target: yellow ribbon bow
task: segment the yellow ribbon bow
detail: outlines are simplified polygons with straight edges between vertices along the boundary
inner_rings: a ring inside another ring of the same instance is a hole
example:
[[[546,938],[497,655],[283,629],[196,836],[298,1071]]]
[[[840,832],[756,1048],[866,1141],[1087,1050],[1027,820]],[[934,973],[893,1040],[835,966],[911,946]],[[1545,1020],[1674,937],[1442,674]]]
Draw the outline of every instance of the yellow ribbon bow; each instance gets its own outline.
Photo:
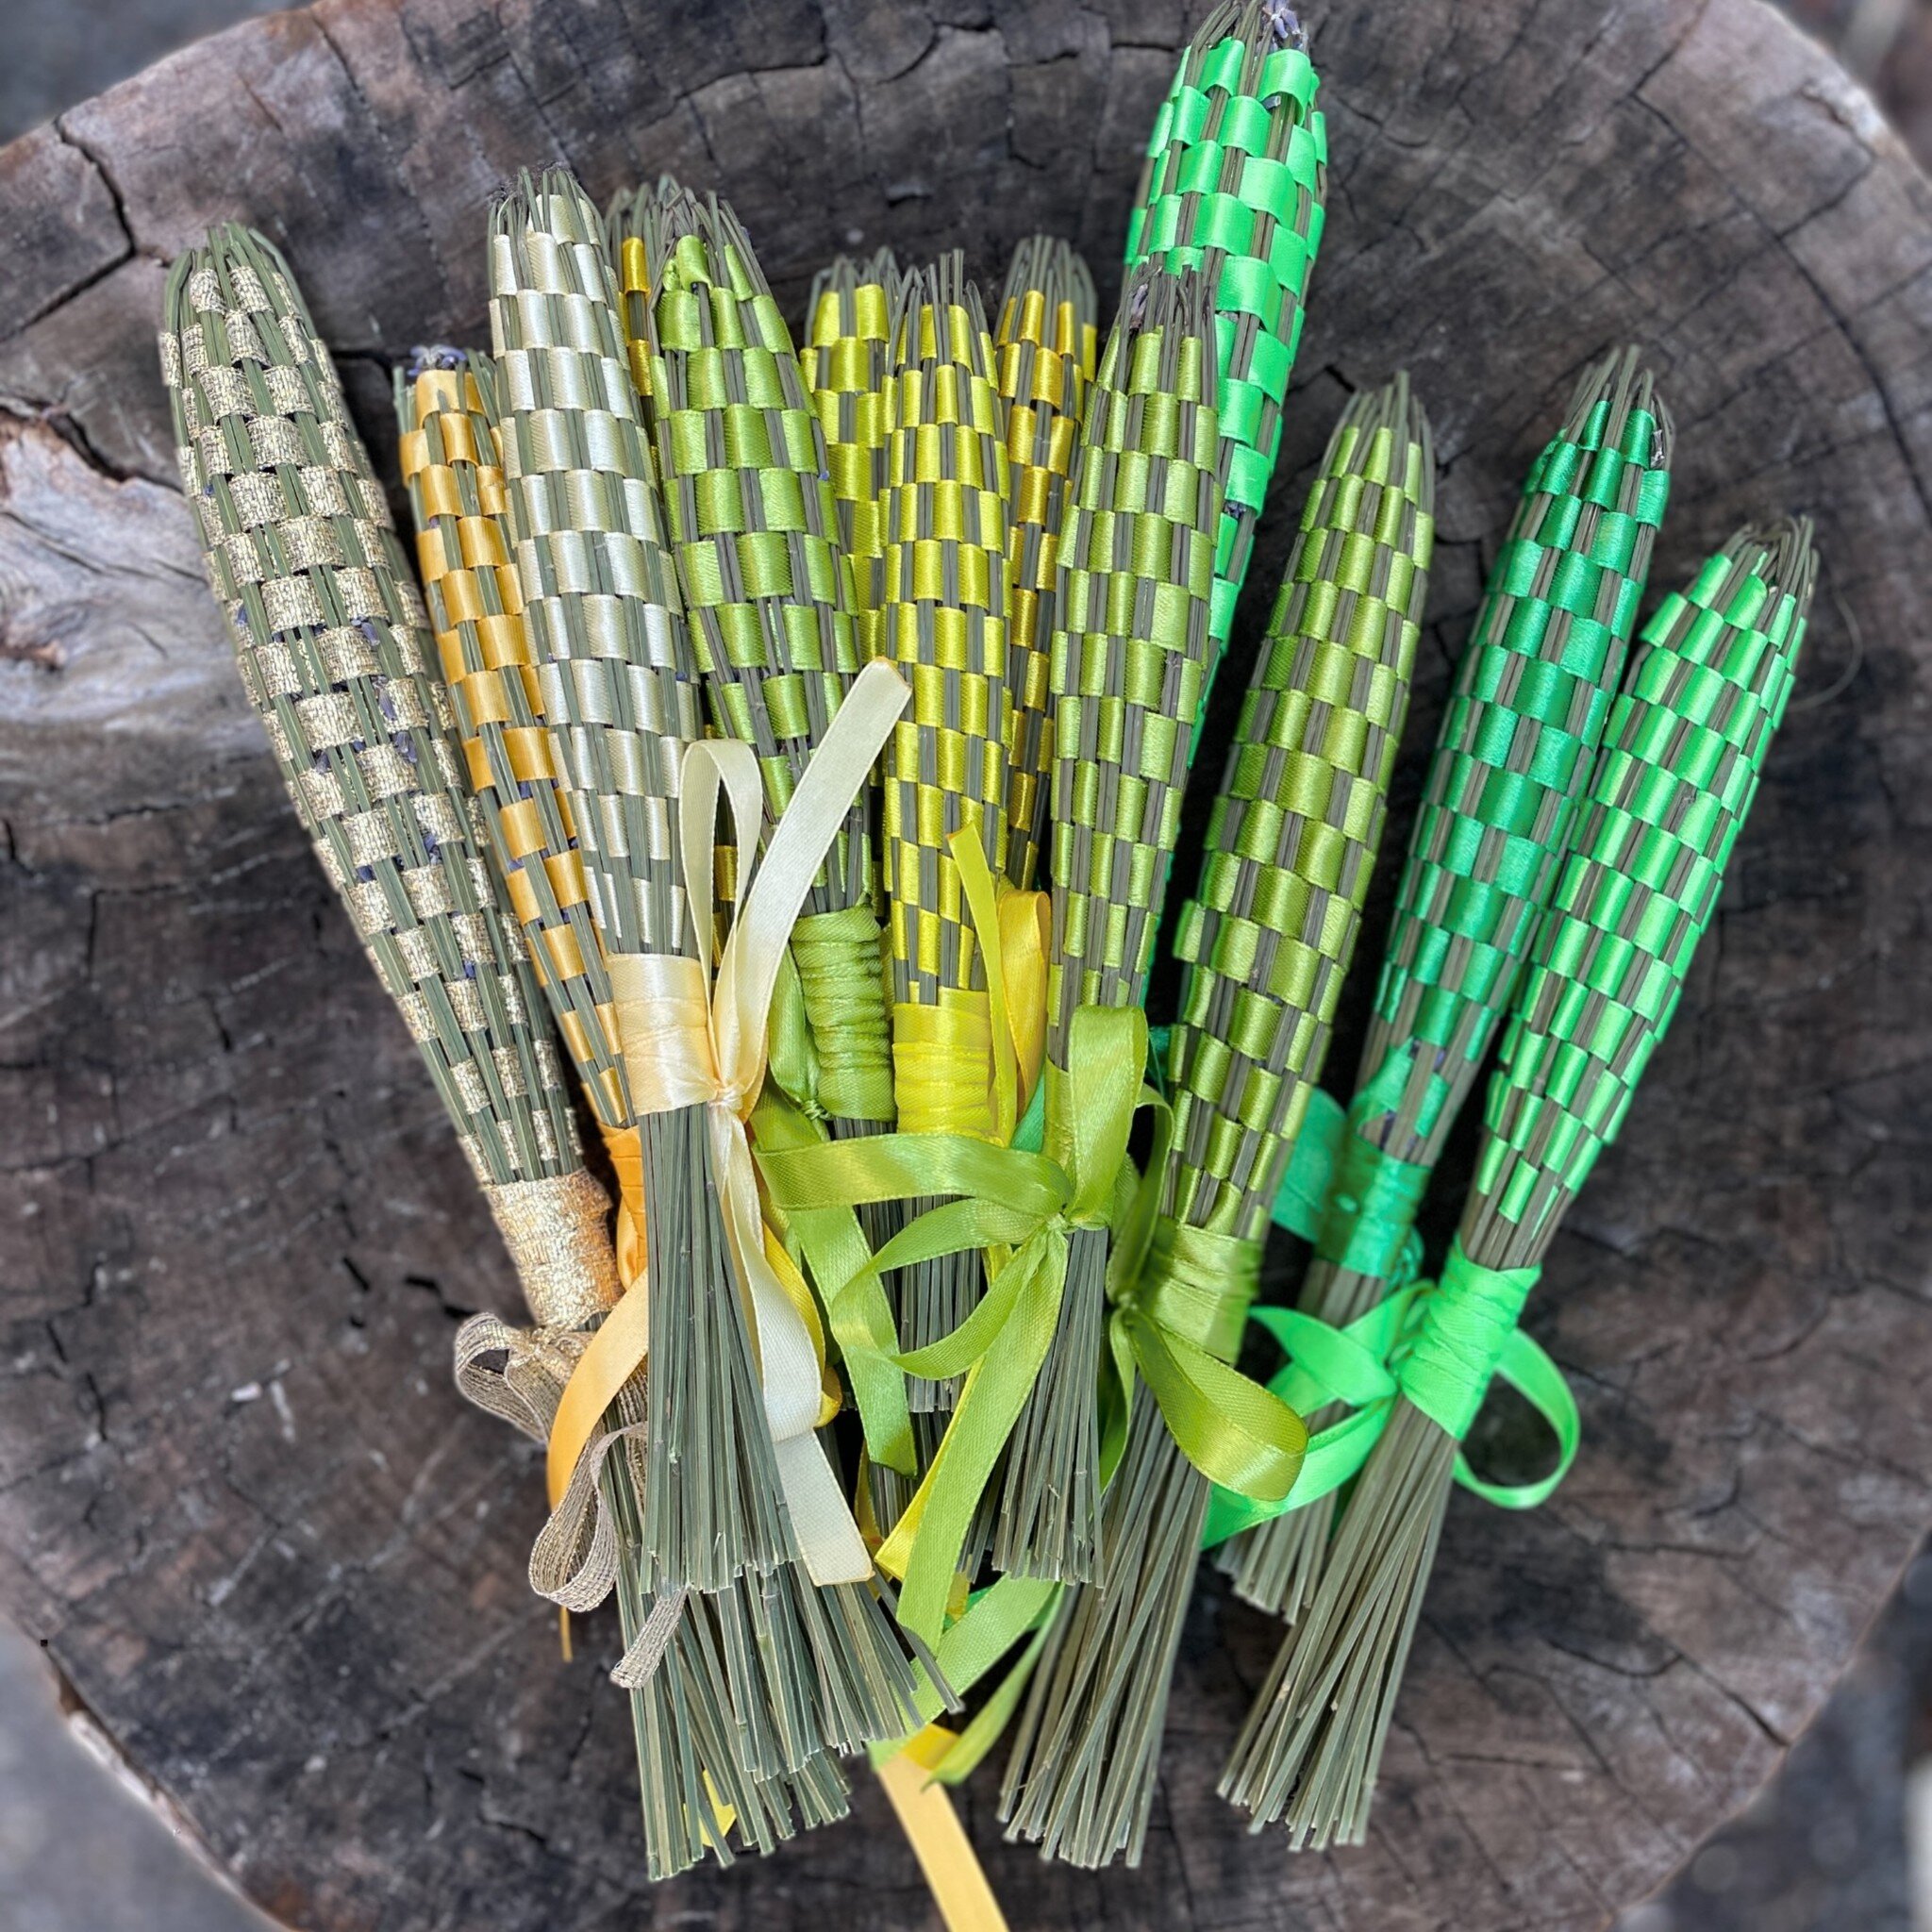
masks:
[[[911,691],[891,664],[875,660],[855,680],[758,861],[754,861],[764,814],[758,770],[751,747],[726,740],[688,746],[680,776],[680,851],[698,958],[615,954],[608,959],[620,1040],[634,1104],[641,1114],[702,1105],[707,1112],[720,1208],[739,1274],[748,1292],[765,1406],[786,1502],[808,1572],[818,1585],[863,1580],[872,1574],[871,1559],[816,1432],[821,1416],[822,1354],[804,1285],[779,1272],[767,1238],[745,1124],[763,1082],[770,1006],[788,939],[824,858]],[[560,1402],[548,1446],[552,1497],[559,1496],[605,1410],[647,1356],[648,1283],[641,1279],[627,1290],[582,1356]],[[711,949],[717,847],[716,815],[721,791],[729,808],[737,860],[729,929],[713,974]]]

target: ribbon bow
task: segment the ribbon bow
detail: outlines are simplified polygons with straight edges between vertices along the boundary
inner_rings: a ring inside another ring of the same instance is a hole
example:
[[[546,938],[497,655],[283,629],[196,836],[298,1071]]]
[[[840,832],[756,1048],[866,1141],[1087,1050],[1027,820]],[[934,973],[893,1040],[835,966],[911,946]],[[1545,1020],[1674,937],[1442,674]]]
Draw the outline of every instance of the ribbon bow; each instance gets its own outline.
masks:
[[[736,741],[708,741],[688,746],[680,774],[680,854],[698,956],[613,955],[608,961],[627,1077],[640,1113],[702,1105],[706,1110],[721,1212],[741,1279],[748,1291],[765,1408],[784,1494],[808,1574],[817,1585],[863,1580],[873,1573],[865,1546],[818,1435],[824,1361],[808,1294],[767,1235],[744,1124],[763,1082],[769,1009],[787,941],[825,854],[911,692],[891,665],[876,659],[855,681],[756,864],[763,797],[755,755]],[[580,1357],[549,1438],[549,1474],[553,1498],[560,1496],[603,1412],[643,1361],[647,1350],[646,1283],[629,1288]],[[729,808],[738,857],[728,932],[713,971],[711,911],[716,877],[716,815],[721,791]]]
[[[1517,1485],[1489,1483],[1457,1453],[1456,1482],[1496,1507],[1522,1510],[1541,1505],[1566,1476],[1580,1441],[1580,1417],[1564,1375],[1539,1343],[1514,1324],[1535,1274],[1478,1267],[1455,1244],[1439,1281],[1419,1280],[1423,1247],[1410,1221],[1423,1191],[1411,1163],[1364,1159],[1357,1129],[1366,1112],[1361,1095],[1346,1115],[1329,1094],[1316,1091],[1273,1208],[1274,1224],[1389,1280],[1389,1292],[1362,1316],[1340,1328],[1296,1308],[1257,1306],[1248,1318],[1268,1331],[1290,1357],[1267,1386],[1302,1413],[1340,1402],[1350,1412],[1311,1438],[1300,1474],[1286,1499],[1269,1503],[1218,1486],[1204,1527],[1203,1547],[1210,1547],[1275,1515],[1320,1501],[1357,1474],[1383,1432],[1397,1396],[1406,1396],[1459,1441],[1466,1436],[1492,1379],[1507,1382],[1543,1417],[1557,1441],[1558,1459],[1548,1476]]]
[[[1272,1389],[1261,1387],[1231,1366],[1257,1285],[1261,1243],[1186,1225],[1155,1211],[1172,1117],[1160,1101],[1157,1142],[1108,1264],[1109,1347],[1119,1393],[1103,1468],[1115,1466],[1124,1441],[1135,1374],[1147,1385],[1176,1444],[1191,1463],[1216,1484],[1242,1496],[1271,1503],[1287,1497],[1296,1479],[1308,1441],[1300,1415]]]
[[[886,1357],[893,1370],[937,1379],[966,1376],[952,1422],[919,1490],[879,1553],[879,1566],[904,1577],[898,1613],[903,1625],[931,1643],[941,1636],[957,1562],[977,1503],[1048,1353],[1064,1292],[1069,1231],[1109,1226],[1134,1112],[1141,1095],[1147,1028],[1140,1011],[1086,1008],[1073,1017],[1066,1074],[1050,1070],[1049,1141],[1058,1158],[958,1134],[902,1134],[763,1155],[766,1183],[786,1212],[933,1195],[955,1196],[927,1210],[826,1295],[834,1332],[856,1335],[882,1274],[952,1253],[986,1248],[997,1257],[987,1291],[960,1326],[926,1348]],[[847,1342],[848,1366],[876,1344]]]

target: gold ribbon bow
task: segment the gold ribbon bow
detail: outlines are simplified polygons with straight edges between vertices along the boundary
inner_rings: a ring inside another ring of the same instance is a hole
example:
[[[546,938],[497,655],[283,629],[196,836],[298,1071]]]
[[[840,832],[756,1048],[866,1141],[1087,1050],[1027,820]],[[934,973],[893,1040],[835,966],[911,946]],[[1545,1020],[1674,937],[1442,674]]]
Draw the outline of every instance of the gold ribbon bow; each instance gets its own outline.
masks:
[[[702,1105],[707,1112],[720,1208],[740,1276],[748,1292],[764,1402],[783,1490],[808,1573],[820,1585],[865,1580],[873,1564],[818,1436],[824,1360],[803,1282],[774,1265],[774,1244],[768,1244],[745,1125],[763,1081],[770,1005],[788,939],[824,857],[911,692],[892,666],[875,660],[856,680],[756,863],[763,809],[759,774],[751,747],[730,741],[707,741],[688,747],[680,776],[680,852],[699,957],[613,955],[608,961],[620,1040],[634,1105],[642,1113]],[[548,1444],[552,1499],[560,1499],[605,1411],[646,1357],[648,1283],[632,1283],[587,1347],[561,1399]],[[729,930],[714,969],[710,951],[720,791],[729,808],[737,859]]]

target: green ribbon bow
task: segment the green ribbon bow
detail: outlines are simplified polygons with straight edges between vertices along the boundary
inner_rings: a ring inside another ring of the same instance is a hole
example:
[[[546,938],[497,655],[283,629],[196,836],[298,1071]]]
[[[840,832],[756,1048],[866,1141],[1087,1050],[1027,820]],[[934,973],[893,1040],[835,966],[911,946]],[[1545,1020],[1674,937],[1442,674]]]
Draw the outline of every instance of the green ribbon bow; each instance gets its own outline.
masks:
[[[1136,1199],[1132,1217],[1109,1261],[1109,1351],[1117,1386],[1103,1457],[1103,1475],[1110,1475],[1124,1445],[1134,1375],[1146,1384],[1177,1447],[1212,1483],[1258,1505],[1285,1505],[1300,1471],[1308,1438],[1300,1415],[1277,1394],[1232,1368],[1258,1282],[1260,1243],[1185,1225],[1151,1210],[1161,1165],[1158,1146]]]
[[[872,1250],[852,1206],[837,1200],[809,1206],[794,1201],[781,1206],[785,1228],[803,1252],[811,1280],[819,1285],[828,1329],[841,1354],[871,1460],[909,1474],[916,1469],[916,1453],[909,1417],[905,1375],[894,1359],[898,1332],[879,1274],[868,1271]],[[768,1080],[751,1120],[759,1169],[772,1197],[768,1173],[774,1159],[844,1143],[830,1143],[822,1121],[810,1116],[789,1091]],[[845,1283],[843,1293],[825,1297],[824,1283]]]
[[[1566,1476],[1580,1442],[1580,1419],[1567,1381],[1544,1350],[1515,1324],[1536,1271],[1493,1271],[1471,1261],[1457,1242],[1437,1282],[1419,1280],[1421,1244],[1411,1224],[1422,1187],[1412,1163],[1363,1157],[1356,1122],[1368,1090],[1348,1115],[1324,1091],[1314,1094],[1272,1212],[1276,1224],[1330,1251],[1384,1261],[1391,1292],[1364,1315],[1341,1329],[1297,1309],[1260,1306],[1248,1313],[1291,1357],[1267,1385],[1272,1392],[1302,1413],[1340,1402],[1351,1412],[1312,1437],[1293,1489],[1284,1502],[1266,1503],[1218,1486],[1204,1527],[1203,1547],[1210,1547],[1274,1515],[1319,1501],[1357,1475],[1384,1429],[1397,1396],[1406,1396],[1459,1441],[1465,1438],[1493,1379],[1504,1379],[1545,1419],[1557,1440],[1558,1459],[1549,1475],[1518,1486],[1488,1483],[1458,1454],[1455,1480],[1496,1507],[1523,1509],[1541,1506]]]
[[[929,1644],[939,1641],[958,1560],[974,1509],[1049,1350],[1064,1292],[1068,1231],[1111,1225],[1133,1117],[1141,1098],[1148,1036],[1140,1011],[1083,1007],[1071,1023],[1067,1074],[1049,1073],[1045,1155],[995,1145],[966,1136],[897,1134],[827,1144],[769,1148],[760,1162],[769,1193],[789,1222],[876,1201],[947,1195],[855,1269],[829,1256],[817,1274],[833,1333],[846,1351],[848,1369],[862,1356],[881,1354],[891,1371],[938,1379],[966,1377],[954,1416],[924,1481],[880,1556],[903,1574],[899,1621]],[[884,1273],[974,1248],[989,1251],[990,1286],[960,1326],[926,1348],[897,1355],[880,1337]]]

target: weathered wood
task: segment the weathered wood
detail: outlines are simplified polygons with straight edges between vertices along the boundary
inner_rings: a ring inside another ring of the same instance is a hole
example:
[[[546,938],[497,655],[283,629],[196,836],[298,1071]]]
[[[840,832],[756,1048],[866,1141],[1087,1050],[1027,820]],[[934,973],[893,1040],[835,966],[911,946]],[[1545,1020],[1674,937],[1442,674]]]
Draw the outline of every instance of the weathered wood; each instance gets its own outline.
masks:
[[[541,1500],[533,1457],[449,1389],[452,1318],[513,1300],[507,1270],[430,1091],[293,825],[231,674],[177,497],[152,343],[163,258],[220,216],[258,222],[287,246],[381,447],[387,361],[415,339],[481,337],[484,205],[517,165],[566,158],[598,193],[666,166],[735,195],[788,300],[839,246],[963,244],[986,275],[1036,225],[1070,230],[1110,281],[1139,143],[1187,23],[1176,0],[773,0],[560,7],[535,0],[329,0],[196,47],[0,155],[0,1154],[10,1179],[0,1215],[0,1603],[42,1640],[101,1723],[271,1910],[313,1929],[817,1925],[873,1888],[867,1924],[928,1924],[912,1863],[868,1789],[856,1823],[740,1871],[648,1890],[636,1851],[625,1712],[591,1660],[565,1671],[521,1569]],[[1407,363],[1440,434],[1442,548],[1413,745],[1424,742],[1523,466],[1585,358],[1627,336],[1656,354],[1682,432],[1658,581],[1673,581],[1739,520],[1790,506],[1817,515],[1827,573],[1805,684],[1675,1033],[1555,1256],[1534,1324],[1579,1384],[1588,1446],[1557,1502],[1524,1521],[1454,1506],[1369,1849],[1313,1861],[1245,1836],[1211,1786],[1274,1633],[1205,1584],[1191,1626],[1157,1826],[1142,1874],[1074,1874],[1001,1845],[984,1782],[964,1802],[1015,1925],[1590,1928],[1646,1890],[1765,1776],[1815,1708],[1927,1518],[1932,991],[1922,782],[1932,730],[1932,192],[1853,85],[1756,0],[1339,8],[1316,24],[1336,166],[1286,463],[1243,619],[1254,635],[1305,477],[1342,392]]]

